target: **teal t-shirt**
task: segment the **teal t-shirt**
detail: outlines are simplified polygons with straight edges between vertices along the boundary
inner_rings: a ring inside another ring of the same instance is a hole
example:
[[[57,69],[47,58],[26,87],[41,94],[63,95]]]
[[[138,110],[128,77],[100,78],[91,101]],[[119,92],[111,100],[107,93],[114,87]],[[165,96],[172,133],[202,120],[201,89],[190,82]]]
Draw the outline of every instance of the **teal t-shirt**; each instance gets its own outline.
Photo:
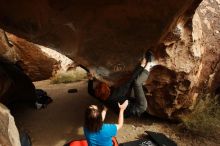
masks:
[[[100,131],[96,132],[89,132],[85,127],[84,129],[84,133],[87,140],[89,146],[113,146],[112,137],[116,136],[117,132],[117,128],[115,124],[103,124],[102,129],[101,127]]]

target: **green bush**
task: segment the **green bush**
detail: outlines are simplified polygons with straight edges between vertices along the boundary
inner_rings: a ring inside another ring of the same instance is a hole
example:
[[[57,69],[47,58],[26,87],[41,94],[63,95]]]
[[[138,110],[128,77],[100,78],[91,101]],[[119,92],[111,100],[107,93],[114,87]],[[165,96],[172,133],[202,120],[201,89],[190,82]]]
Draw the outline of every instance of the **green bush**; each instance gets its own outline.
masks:
[[[218,100],[219,96],[215,96],[214,99],[210,94],[208,95],[198,101],[193,110],[191,114],[186,115],[181,118],[185,127],[189,130],[199,135],[206,136],[218,136],[220,133],[220,109]]]
[[[65,83],[69,83],[79,81],[83,79],[85,79],[86,75],[86,73],[81,71],[75,70],[74,71],[70,71],[61,73],[59,73],[54,77],[51,78],[51,83],[54,84]]]

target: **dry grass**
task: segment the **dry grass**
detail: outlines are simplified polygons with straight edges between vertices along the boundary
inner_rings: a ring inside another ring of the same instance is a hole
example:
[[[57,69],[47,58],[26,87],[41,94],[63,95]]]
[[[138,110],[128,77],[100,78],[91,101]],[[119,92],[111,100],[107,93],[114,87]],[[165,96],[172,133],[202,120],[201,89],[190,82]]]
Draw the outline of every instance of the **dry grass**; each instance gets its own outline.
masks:
[[[86,73],[80,70],[74,70],[72,71],[71,71],[59,73],[54,77],[52,77],[51,82],[53,84],[65,83],[69,83],[79,81],[86,78]]]
[[[182,120],[185,127],[189,130],[199,135],[204,136],[219,136],[220,134],[220,109],[218,99],[219,97],[217,96],[213,97],[210,95],[206,95],[206,96],[198,101],[193,110],[191,114],[182,117]]]

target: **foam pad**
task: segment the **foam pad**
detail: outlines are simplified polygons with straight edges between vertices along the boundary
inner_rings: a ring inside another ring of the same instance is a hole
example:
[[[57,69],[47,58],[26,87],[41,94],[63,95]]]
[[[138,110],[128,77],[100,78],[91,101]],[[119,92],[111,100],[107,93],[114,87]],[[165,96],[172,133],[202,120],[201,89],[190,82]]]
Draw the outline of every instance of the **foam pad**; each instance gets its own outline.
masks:
[[[72,141],[69,145],[70,146],[88,146],[88,144],[86,140],[76,140]],[[112,138],[113,144],[113,146],[118,146],[118,143],[115,137]]]
[[[70,144],[70,146],[88,146],[88,144],[86,140],[74,140],[76,141],[72,141]]]

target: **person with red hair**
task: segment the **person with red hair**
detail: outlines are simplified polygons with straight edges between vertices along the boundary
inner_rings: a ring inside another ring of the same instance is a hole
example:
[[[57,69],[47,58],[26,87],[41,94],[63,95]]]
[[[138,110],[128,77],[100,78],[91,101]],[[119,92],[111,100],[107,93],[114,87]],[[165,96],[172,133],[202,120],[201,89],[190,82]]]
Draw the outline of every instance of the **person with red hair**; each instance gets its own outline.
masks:
[[[157,61],[154,58],[153,54],[149,51],[147,51],[145,56],[142,60],[140,64],[135,68],[129,80],[122,85],[116,88],[112,87],[105,83],[101,82],[94,88],[93,87],[93,80],[94,76],[91,74],[89,74],[88,88],[88,92],[90,95],[95,97],[101,101],[106,105],[117,112],[119,111],[118,104],[119,103],[117,102],[122,103],[126,100],[130,101],[129,102],[128,106],[125,112],[125,117],[130,117],[128,116],[134,115],[139,116],[145,112],[147,108],[147,102],[143,88],[143,83],[147,80],[150,71],[153,66],[157,65]],[[131,98],[128,96],[126,96],[130,88],[134,88],[134,92],[135,98]]]

